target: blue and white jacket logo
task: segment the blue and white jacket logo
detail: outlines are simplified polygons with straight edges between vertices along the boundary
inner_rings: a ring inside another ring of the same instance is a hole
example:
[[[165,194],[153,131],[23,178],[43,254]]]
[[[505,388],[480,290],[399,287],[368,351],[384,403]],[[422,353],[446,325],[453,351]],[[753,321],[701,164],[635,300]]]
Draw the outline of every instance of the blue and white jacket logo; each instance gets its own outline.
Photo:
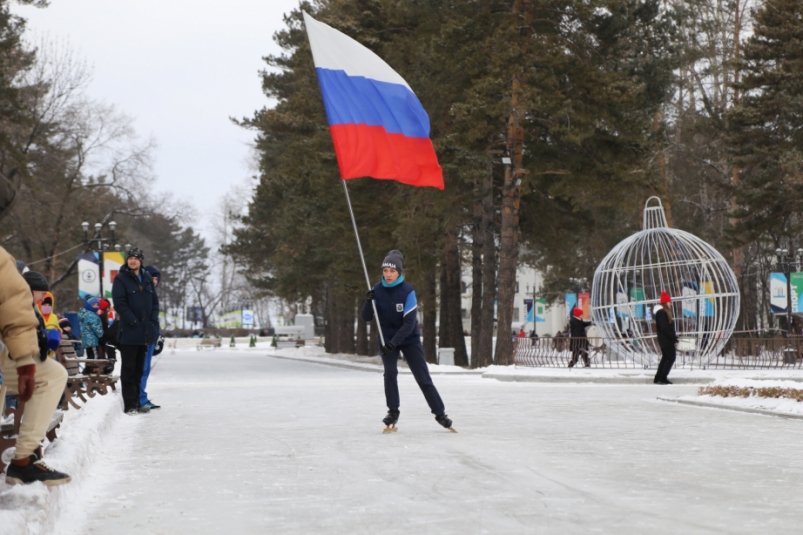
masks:
[[[402,303],[397,303],[396,306],[396,311],[399,312],[403,312],[404,310],[404,304]]]

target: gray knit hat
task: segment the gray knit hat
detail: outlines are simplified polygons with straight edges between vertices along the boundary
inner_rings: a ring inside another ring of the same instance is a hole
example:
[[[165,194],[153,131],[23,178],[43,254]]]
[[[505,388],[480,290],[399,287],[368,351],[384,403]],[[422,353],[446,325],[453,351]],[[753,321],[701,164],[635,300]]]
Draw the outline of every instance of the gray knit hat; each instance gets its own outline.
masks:
[[[32,291],[49,291],[49,284],[45,276],[38,272],[33,271],[29,270],[23,274],[24,279],[25,279]]]
[[[403,270],[403,261],[404,261],[402,253],[398,250],[395,249],[388,252],[382,264],[382,268],[389,267],[394,269],[401,274]]]

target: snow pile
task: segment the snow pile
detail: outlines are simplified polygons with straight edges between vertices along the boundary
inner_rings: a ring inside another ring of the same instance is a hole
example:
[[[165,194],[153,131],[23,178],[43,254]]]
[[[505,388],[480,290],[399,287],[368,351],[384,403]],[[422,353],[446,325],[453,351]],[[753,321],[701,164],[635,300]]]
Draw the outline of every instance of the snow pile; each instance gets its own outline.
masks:
[[[114,440],[115,444],[131,444],[136,437],[136,422],[127,422],[126,427],[119,424],[126,417],[123,413],[119,393],[113,393],[103,396],[97,395],[79,410],[65,410],[63,422],[57,432],[58,438],[46,451],[46,461],[48,465],[71,476],[73,480],[68,484],[49,488],[40,484],[11,486],[6,484],[4,474],[0,476],[0,534],[16,535],[27,534],[36,535],[55,532],[57,523],[81,521],[84,516],[82,502],[85,495],[101,482],[86,475],[89,471],[101,464],[110,456],[106,449],[109,439],[122,432],[130,436],[131,440]],[[118,450],[114,452],[113,457],[125,453]],[[103,485],[108,484],[108,479],[104,478]]]

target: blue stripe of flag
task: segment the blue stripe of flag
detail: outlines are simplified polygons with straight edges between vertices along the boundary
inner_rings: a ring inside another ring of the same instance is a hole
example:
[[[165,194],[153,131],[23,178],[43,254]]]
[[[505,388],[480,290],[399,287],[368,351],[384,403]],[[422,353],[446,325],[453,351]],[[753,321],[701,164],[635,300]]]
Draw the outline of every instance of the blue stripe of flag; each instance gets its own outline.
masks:
[[[327,118],[330,126],[345,124],[363,124],[371,126],[381,126],[388,132],[410,137],[429,138],[430,126],[428,115],[414,93],[408,88],[402,85],[378,81],[359,76],[349,76],[345,71],[320,68],[316,68],[319,83],[325,104]]]

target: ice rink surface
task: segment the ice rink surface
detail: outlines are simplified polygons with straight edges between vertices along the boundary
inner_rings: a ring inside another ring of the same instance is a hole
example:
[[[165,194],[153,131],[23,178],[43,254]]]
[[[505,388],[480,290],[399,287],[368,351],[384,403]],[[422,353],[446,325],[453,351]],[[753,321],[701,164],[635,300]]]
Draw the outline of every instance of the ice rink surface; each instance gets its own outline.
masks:
[[[36,507],[38,493],[49,493],[50,515],[34,533],[130,535],[312,533],[352,534],[613,533],[620,534],[799,533],[803,512],[798,496],[803,475],[803,424],[798,420],[660,402],[658,396],[694,394],[696,385],[505,382],[468,374],[433,374],[458,434],[448,433],[435,422],[410,374],[399,375],[402,404],[398,433],[383,434],[381,420],[386,412],[379,369],[354,369],[269,357],[264,351],[212,350],[178,350],[161,356],[151,378],[150,397],[164,407],[147,415],[123,416],[118,394],[89,402],[82,417],[105,422],[89,461],[73,467],[74,483],[49,490],[8,488],[0,493],[0,504],[7,498],[20,507]],[[55,467],[68,468],[63,461],[81,423],[77,419],[48,455]],[[0,505],[0,519],[16,519],[8,507]]]
[[[402,411],[398,434],[382,435],[380,421],[385,412],[381,374],[270,358],[250,353],[188,352],[163,358],[151,389],[165,408],[140,418],[134,445],[118,461],[125,478],[92,505],[111,514],[90,514],[87,533],[360,533],[775,533],[798,530],[803,513],[794,503],[803,479],[803,458],[795,453],[803,442],[803,429],[799,421],[657,403],[655,386],[510,384],[469,376],[433,376],[460,433],[449,434],[435,423],[411,375],[401,375]]]

